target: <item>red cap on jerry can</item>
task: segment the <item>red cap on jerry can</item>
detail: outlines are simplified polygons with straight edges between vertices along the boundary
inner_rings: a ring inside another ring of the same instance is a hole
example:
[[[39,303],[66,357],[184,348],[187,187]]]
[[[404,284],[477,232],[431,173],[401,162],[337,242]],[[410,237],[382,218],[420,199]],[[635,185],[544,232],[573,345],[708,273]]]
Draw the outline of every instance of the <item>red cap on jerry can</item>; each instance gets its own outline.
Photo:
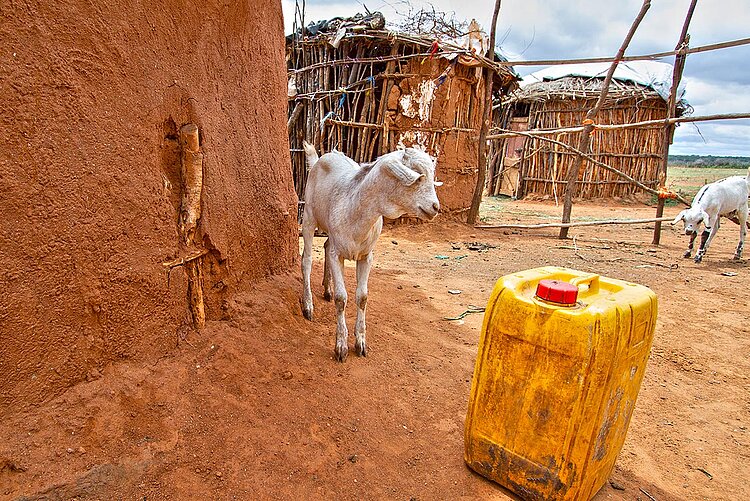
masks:
[[[537,286],[536,292],[536,296],[543,300],[563,305],[572,305],[576,303],[577,299],[578,289],[575,285],[557,280],[546,279],[540,281]]]

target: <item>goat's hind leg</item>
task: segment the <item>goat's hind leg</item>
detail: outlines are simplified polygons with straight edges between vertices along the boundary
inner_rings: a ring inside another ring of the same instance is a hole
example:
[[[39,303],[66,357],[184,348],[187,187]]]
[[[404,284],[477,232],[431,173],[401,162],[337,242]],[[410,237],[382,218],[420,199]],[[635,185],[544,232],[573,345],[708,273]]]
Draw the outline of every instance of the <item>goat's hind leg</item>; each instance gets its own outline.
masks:
[[[331,278],[331,274],[329,262],[329,256],[330,236],[324,244],[324,267],[323,280],[322,284],[324,289],[323,296],[324,300],[331,301],[333,296],[332,292]]]
[[[356,270],[357,278],[356,301],[357,307],[357,315],[355,327],[355,348],[358,355],[363,356],[367,356],[366,333],[366,308],[368,297],[368,280],[373,258],[370,252],[366,257],[357,261],[357,266]]]
[[[334,290],[334,301],[336,309],[337,326],[336,331],[335,356],[338,361],[343,362],[346,360],[348,353],[348,330],[345,321],[345,311],[347,300],[347,294],[345,286],[343,273],[344,269],[344,264],[343,259],[336,253],[334,249],[329,248],[328,256],[327,260],[329,267]]]
[[[304,317],[309,320],[313,320],[313,300],[311,288],[311,282],[310,278],[312,265],[312,249],[315,226],[317,226],[309,214],[305,212],[303,219],[302,231],[304,244],[302,259],[303,293],[301,300],[301,306]]]
[[[740,228],[740,238],[733,260],[740,260],[742,256],[746,234],[747,233],[746,222],[748,218],[748,212],[743,213],[739,213],[738,216]]]

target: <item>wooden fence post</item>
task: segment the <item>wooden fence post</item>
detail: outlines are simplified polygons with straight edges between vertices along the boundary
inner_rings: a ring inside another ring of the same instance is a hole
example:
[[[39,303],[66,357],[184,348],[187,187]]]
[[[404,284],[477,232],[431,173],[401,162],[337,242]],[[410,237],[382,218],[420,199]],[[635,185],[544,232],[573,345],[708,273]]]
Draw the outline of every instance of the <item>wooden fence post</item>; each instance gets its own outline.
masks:
[[[475,223],[478,215],[486,178],[487,160],[486,149],[487,138],[492,108],[492,94],[494,79],[494,66],[488,65],[485,70],[485,90],[483,111],[479,134],[478,161],[478,177],[474,192],[470,209],[467,215],[467,222],[472,225]],[[494,62],[495,49],[496,25],[502,0],[496,0],[490,33],[489,47],[487,57],[491,62]]]
[[[602,85],[602,90],[598,99],[594,107],[587,112],[584,122],[584,128],[578,149],[585,154],[589,153],[590,136],[594,129],[594,119],[605,100],[613,74],[633,37],[637,28],[650,7],[650,0],[644,0],[643,4],[627,35],[610,66],[610,68]],[[578,161],[574,163],[568,174],[566,188],[562,220],[562,224],[569,223],[572,209],[572,200],[575,194],[579,171],[584,161],[583,156],[579,156]],[[562,227],[558,238],[563,239],[567,238],[569,227]]]
[[[669,99],[667,105],[667,119],[671,119],[676,115],[677,89],[681,80],[682,74],[684,68],[689,41],[688,28],[691,21],[697,0],[692,0],[676,48],[675,64],[673,71],[673,76]],[[660,191],[664,191],[667,175],[669,147],[673,140],[675,125],[666,125],[664,129],[664,139],[661,171],[659,175],[659,185]],[[660,242],[661,228],[661,222],[656,222],[654,229],[653,244],[657,246]],[[657,205],[656,218],[661,218],[663,214],[665,202],[665,198],[659,197]]]

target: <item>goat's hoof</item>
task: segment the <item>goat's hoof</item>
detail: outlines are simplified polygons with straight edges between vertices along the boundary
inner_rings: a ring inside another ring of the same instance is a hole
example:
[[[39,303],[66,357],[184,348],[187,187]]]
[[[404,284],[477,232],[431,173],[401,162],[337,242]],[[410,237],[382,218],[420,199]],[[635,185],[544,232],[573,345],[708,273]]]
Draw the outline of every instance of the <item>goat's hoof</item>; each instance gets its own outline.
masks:
[[[313,310],[311,309],[307,309],[303,308],[302,311],[304,318],[311,321],[313,320]]]
[[[364,357],[368,356],[367,355],[367,349],[366,342],[362,341],[361,343],[356,341],[355,346],[356,352],[359,356]]]
[[[735,261],[741,261],[742,259],[741,255],[735,254],[732,260]]]
[[[694,262],[697,263],[701,263],[702,261],[702,256],[696,255],[694,259]]]
[[[336,345],[335,352],[335,357],[336,361],[343,363],[346,359],[348,354],[348,347],[344,346],[343,349]]]
[[[683,258],[685,258],[687,259],[691,257],[691,251],[687,250],[689,251],[685,251],[684,255],[683,253]]]

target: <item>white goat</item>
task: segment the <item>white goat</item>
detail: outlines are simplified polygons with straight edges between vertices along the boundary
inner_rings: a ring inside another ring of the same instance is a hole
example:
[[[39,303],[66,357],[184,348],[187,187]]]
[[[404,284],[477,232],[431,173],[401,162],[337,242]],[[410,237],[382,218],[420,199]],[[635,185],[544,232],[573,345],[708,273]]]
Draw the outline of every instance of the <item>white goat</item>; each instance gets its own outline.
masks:
[[[302,260],[303,285],[302,310],[305,318],[313,320],[313,302],[310,282],[313,237],[316,227],[328,234],[324,247],[325,261],[323,278],[324,298],[330,302],[332,281],[337,320],[335,355],[337,360],[343,362],[348,355],[348,334],[344,313],[347,301],[343,271],[344,259],[356,260],[357,287],[356,292],[357,315],[355,327],[355,350],[361,356],[367,355],[365,313],[368,293],[367,282],[373,258],[373,249],[382,229],[383,217],[394,219],[405,215],[432,221],[441,207],[434,189],[441,184],[434,181],[434,160],[424,152],[413,148],[391,152],[380,157],[374,162],[360,165],[342,153],[334,151],[319,157],[313,146],[305,141],[304,148],[310,170],[305,190],[302,229],[304,244]]]
[[[695,239],[702,223],[704,227],[699,248],[695,255],[694,260],[697,264],[701,262],[720,226],[720,217],[736,214],[740,228],[740,240],[733,259],[737,260],[741,258],[747,229],[746,224],[748,217],[748,194],[750,190],[750,168],[746,176],[733,176],[703,186],[694,198],[691,207],[680,212],[671,224],[675,224],[683,219],[685,234],[690,235],[690,239],[688,247],[684,254],[685,259],[691,257]]]

